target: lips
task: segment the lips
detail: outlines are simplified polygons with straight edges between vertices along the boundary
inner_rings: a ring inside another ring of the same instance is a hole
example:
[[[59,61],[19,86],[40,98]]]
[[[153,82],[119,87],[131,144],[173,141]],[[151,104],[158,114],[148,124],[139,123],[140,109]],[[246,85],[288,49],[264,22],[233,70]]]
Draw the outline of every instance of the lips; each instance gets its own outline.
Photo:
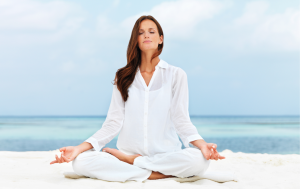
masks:
[[[148,43],[152,41],[149,40],[145,40],[147,41],[144,41],[144,43]]]

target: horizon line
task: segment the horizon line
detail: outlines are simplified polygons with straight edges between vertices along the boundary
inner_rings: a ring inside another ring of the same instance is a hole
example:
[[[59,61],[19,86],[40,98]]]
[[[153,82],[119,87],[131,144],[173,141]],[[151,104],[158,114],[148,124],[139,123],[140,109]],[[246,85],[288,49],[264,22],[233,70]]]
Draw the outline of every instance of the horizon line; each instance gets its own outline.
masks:
[[[292,114],[286,115],[282,115],[270,114],[268,115],[190,115],[190,117],[300,117],[300,115],[290,115]],[[5,117],[105,117],[108,115],[0,115],[0,118]]]

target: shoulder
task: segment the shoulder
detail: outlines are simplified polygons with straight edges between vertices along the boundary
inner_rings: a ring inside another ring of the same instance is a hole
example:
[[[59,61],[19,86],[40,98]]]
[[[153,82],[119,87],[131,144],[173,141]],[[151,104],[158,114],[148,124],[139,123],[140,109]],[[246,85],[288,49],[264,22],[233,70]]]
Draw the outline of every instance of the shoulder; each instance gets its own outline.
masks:
[[[174,77],[175,75],[175,78],[182,77],[186,77],[187,75],[186,73],[181,67],[175,66],[166,62],[165,61],[163,62],[167,63],[167,72],[171,73]]]
[[[169,64],[168,65],[166,69],[166,72],[170,77],[172,81],[171,84],[172,82],[172,87],[173,89],[177,87],[175,86],[181,85],[187,82],[187,75],[185,71],[180,67]]]

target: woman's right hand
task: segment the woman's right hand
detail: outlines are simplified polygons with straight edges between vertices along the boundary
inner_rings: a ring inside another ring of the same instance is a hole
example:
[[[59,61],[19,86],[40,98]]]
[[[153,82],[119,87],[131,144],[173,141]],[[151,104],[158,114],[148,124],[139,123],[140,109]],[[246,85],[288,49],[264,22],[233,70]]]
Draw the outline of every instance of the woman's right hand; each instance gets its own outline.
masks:
[[[50,164],[58,163],[62,163],[66,162],[68,163],[73,160],[81,153],[78,147],[77,149],[77,146],[69,146],[67,147],[63,147],[59,149],[60,151],[61,153],[62,151],[61,157],[57,157],[59,156],[55,155],[56,160],[52,161]]]

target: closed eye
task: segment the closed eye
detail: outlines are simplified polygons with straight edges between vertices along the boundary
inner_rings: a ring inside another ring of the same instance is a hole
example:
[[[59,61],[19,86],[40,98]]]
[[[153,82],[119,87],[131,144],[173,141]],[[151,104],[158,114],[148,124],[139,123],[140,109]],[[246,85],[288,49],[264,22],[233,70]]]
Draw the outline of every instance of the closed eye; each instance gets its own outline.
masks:
[[[152,33],[156,33],[154,32],[149,32]],[[140,33],[138,34],[142,34],[144,33]]]

